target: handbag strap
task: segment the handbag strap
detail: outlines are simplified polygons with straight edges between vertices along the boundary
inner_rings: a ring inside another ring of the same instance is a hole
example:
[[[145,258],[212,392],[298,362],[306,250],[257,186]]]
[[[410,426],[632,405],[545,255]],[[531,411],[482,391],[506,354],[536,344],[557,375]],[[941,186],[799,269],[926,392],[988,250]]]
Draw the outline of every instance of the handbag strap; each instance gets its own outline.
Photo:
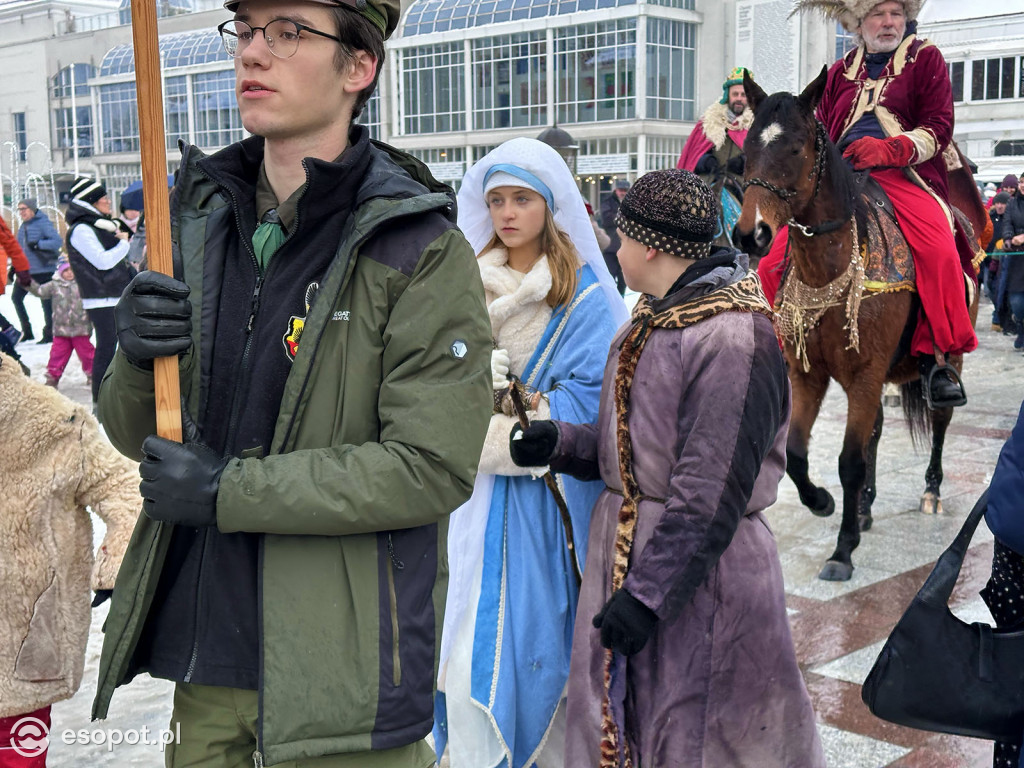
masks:
[[[979,523],[984,516],[987,506],[989,491],[987,488],[977,501],[957,536],[941,556],[924,584],[918,593],[918,598],[932,605],[947,605],[959,575],[969,545]]]

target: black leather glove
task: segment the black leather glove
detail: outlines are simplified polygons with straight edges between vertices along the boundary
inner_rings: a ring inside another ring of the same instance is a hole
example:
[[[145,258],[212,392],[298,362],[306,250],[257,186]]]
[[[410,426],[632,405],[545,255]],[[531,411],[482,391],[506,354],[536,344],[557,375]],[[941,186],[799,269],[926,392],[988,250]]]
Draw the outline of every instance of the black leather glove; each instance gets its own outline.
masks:
[[[196,442],[181,444],[151,434],[142,444],[144,457],[140,465],[140,492],[143,498],[143,512],[153,520],[189,526],[212,526],[216,524],[216,503],[220,477],[230,458],[220,456],[206,445]]]
[[[705,153],[698,161],[695,167],[695,173],[704,175],[709,174],[715,174],[719,172],[720,168],[720,164],[717,158],[712,153]]]
[[[112,597],[113,590],[96,590],[94,594],[94,598],[91,604],[92,609],[99,606],[104,602]]]
[[[558,441],[559,433],[557,426],[552,421],[544,420],[534,421],[525,431],[517,423],[510,432],[510,454],[513,461],[516,465],[524,467],[545,466],[549,463]]]
[[[191,305],[187,298],[191,289],[185,283],[158,272],[144,271],[135,276],[125,289],[115,308],[115,320],[119,346],[130,361],[138,367],[151,368],[153,358],[182,354],[192,346]]]
[[[657,615],[625,589],[616,591],[593,620],[593,627],[600,629],[601,643],[603,647],[611,649],[627,656],[635,655],[644,647],[654,630],[658,620]]]
[[[729,159],[727,163],[727,170],[736,175],[743,175],[745,168],[745,155],[738,155]]]

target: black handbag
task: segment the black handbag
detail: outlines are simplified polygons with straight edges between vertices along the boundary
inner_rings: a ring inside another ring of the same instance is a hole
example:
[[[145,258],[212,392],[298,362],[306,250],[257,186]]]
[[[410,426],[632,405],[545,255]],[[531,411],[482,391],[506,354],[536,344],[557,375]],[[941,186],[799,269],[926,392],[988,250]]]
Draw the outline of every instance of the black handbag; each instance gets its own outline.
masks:
[[[886,721],[918,729],[1019,744],[1024,733],[1024,630],[1000,630],[981,623],[967,624],[954,616],[947,606],[968,547],[987,506],[987,489],[975,506],[953,543],[945,550],[926,581],[890,635],[862,687],[862,699],[874,715]]]

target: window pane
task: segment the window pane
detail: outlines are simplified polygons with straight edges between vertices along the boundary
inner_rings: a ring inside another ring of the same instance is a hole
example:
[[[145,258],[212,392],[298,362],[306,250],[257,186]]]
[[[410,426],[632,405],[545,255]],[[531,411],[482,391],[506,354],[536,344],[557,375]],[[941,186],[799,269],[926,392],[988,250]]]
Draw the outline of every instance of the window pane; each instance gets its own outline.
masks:
[[[999,98],[1013,98],[1014,94],[1014,69],[1015,59],[1011,57],[1001,59],[1002,68],[1000,80],[1000,89]]]
[[[985,61],[974,61],[972,64],[972,85],[971,92],[973,100],[983,100],[985,97],[984,91],[985,71]]]
[[[636,117],[635,97],[636,49],[636,17],[616,21],[581,25],[555,30],[556,78],[556,118],[558,123],[573,123],[628,119]]]
[[[543,31],[524,34],[516,34],[475,40],[472,54],[474,88],[473,92],[474,128],[481,129],[501,128],[515,126],[539,126],[548,124],[546,104],[546,45]]]
[[[964,100],[964,62],[955,62],[950,65],[950,76],[952,88],[953,102],[959,102]]]
[[[692,119],[694,94],[694,36],[691,29],[694,25],[687,23],[653,18],[648,20],[647,77],[647,117],[657,119],[679,120]]]
[[[411,134],[465,130],[465,88],[463,68],[464,55],[461,43],[455,42],[407,49],[403,52],[401,63],[403,85],[404,133]]]
[[[986,62],[986,74],[985,99],[995,99],[999,98],[1000,66],[1000,59],[991,59]]]

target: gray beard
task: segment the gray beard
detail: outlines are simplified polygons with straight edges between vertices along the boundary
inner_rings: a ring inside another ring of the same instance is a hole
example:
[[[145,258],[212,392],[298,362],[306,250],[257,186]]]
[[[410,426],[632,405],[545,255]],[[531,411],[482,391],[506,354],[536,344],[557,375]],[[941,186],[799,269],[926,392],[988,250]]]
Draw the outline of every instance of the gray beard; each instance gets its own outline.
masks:
[[[743,114],[744,109],[745,111],[745,106],[741,105],[737,102],[736,102],[732,104],[731,103],[729,108],[734,117],[738,117]]]

